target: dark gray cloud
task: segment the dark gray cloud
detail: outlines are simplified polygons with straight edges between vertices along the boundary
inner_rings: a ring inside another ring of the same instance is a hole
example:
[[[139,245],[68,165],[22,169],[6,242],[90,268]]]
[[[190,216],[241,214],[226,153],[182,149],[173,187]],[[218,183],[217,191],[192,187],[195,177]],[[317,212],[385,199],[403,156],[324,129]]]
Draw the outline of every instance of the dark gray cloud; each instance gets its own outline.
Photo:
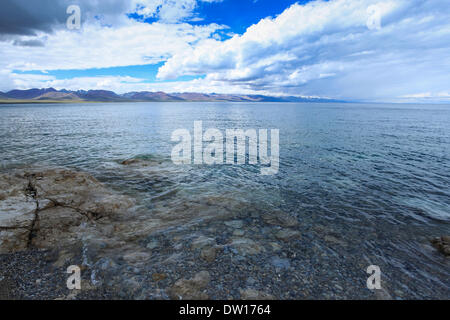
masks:
[[[17,46],[32,47],[43,47],[45,46],[45,42],[40,40],[14,40],[13,45]]]
[[[5,39],[7,35],[14,36],[30,36],[34,35],[39,31],[49,33],[58,28],[64,27],[69,16],[66,12],[69,5],[79,5],[81,9],[83,21],[97,17],[101,17],[108,22],[111,22],[118,17],[126,13],[131,7],[131,1],[121,0],[104,0],[100,1],[84,0],[70,0],[2,0],[0,6],[0,40]]]
[[[63,24],[67,18],[65,1],[39,0],[35,1],[17,0],[2,0],[0,14],[0,34],[19,35],[34,35],[38,31],[51,32],[53,28]]]

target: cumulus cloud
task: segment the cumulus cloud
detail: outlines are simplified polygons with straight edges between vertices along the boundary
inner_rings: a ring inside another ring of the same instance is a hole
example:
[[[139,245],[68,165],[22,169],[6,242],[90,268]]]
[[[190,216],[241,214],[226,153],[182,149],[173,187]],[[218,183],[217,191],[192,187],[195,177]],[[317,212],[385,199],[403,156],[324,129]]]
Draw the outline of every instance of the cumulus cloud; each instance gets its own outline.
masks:
[[[207,79],[221,82],[242,88],[300,95],[316,95],[347,99],[375,100],[382,99],[394,99],[412,92],[439,92],[448,91],[450,76],[450,5],[447,0],[334,0],[330,1],[313,1],[304,5],[294,4],[277,17],[263,19],[243,33],[223,42],[208,38],[186,51],[176,53],[159,69],[158,78],[171,79],[184,75],[194,75],[207,74]],[[373,22],[379,15],[379,29]]]
[[[101,68],[120,66],[148,64],[161,62],[177,52],[189,49],[191,44],[206,38],[221,27],[214,24],[203,26],[195,26],[188,24],[181,24],[141,23],[130,20],[127,24],[117,28],[103,27],[97,24],[86,25],[79,33],[64,29],[47,36],[45,43],[45,47],[39,46],[24,50],[7,42],[0,42],[0,65],[7,69],[12,69],[24,71],[34,70],[78,69]],[[22,41],[28,41],[33,39],[23,38]]]

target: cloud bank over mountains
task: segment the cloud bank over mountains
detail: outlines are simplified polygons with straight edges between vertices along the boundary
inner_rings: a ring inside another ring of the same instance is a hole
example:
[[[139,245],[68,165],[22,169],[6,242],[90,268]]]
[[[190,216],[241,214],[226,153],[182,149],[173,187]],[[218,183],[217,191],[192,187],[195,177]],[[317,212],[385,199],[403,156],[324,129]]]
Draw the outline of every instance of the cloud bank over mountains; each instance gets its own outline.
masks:
[[[256,24],[249,27],[245,32],[225,39],[219,35],[229,28],[219,23],[192,23],[200,19],[197,10],[200,3],[221,4],[216,0],[132,0],[78,1],[82,10],[82,30],[69,30],[65,27],[67,6],[74,3],[68,0],[39,0],[35,1],[5,0],[0,15],[0,90],[53,87],[73,90],[101,89],[119,92],[144,91],[228,93],[310,96],[349,100],[385,101],[450,100],[450,2],[446,0],[352,0],[310,1],[305,4],[293,4],[278,16],[264,17]],[[122,75],[59,78],[51,74],[52,70],[90,69],[153,64],[162,63],[157,73],[157,81]]]

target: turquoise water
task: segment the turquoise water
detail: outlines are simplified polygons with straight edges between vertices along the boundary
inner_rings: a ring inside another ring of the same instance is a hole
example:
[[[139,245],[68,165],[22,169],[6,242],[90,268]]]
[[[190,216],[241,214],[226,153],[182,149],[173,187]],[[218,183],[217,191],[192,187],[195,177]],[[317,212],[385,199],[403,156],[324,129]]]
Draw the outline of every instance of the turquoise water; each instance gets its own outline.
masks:
[[[254,204],[260,212],[278,209],[297,216],[302,225],[303,239],[309,245],[327,253],[328,260],[306,261],[322,272],[329,267],[343,276],[349,266],[379,264],[387,282],[393,282],[392,287],[404,292],[407,298],[448,297],[449,262],[429,245],[430,238],[450,233],[450,105],[444,105],[247,103],[129,103],[98,104],[37,105],[0,105],[0,164],[2,170],[29,165],[60,165],[87,171],[100,180],[140,199],[151,212],[152,203],[161,195],[168,202],[194,198],[199,194],[221,195],[226,194]],[[194,121],[202,120],[203,128],[232,129],[280,129],[280,170],[276,176],[260,176],[258,166],[203,165],[171,166],[170,156],[173,145],[171,135],[174,130],[184,128],[193,132]],[[159,159],[170,173],[170,180],[161,172],[156,183],[117,170],[117,163],[128,158]],[[347,246],[338,246],[323,242],[317,229],[318,225],[326,227],[334,236],[346,242]]]

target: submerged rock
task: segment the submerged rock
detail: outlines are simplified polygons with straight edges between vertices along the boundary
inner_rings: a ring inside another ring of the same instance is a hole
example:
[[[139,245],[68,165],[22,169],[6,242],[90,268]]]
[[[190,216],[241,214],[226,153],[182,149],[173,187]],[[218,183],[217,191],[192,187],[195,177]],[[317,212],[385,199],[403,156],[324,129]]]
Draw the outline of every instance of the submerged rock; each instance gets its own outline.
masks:
[[[289,269],[291,265],[290,264],[290,260],[288,259],[281,258],[277,256],[275,256],[271,258],[271,264],[277,268],[280,269]]]
[[[141,160],[137,159],[128,159],[121,162],[122,165],[130,165],[141,164],[142,162]]]
[[[446,256],[450,256],[450,236],[442,236],[431,240],[432,245],[440,252]]]
[[[241,255],[253,255],[258,254],[263,251],[264,251],[264,248],[258,243],[250,239],[246,238],[234,238],[233,240],[232,238],[231,246],[235,248]]]
[[[133,159],[128,159],[121,162],[119,163],[122,165],[127,166],[146,167],[160,165],[162,162],[162,160],[153,159],[149,159],[131,158]]]
[[[201,249],[205,247],[209,247],[215,245],[216,243],[215,239],[211,238],[203,237],[205,236],[201,236],[193,240],[193,241],[191,246],[193,250],[197,249]]]
[[[208,262],[213,262],[216,258],[216,256],[218,249],[213,247],[207,247],[202,250],[200,255],[202,259]]]
[[[145,252],[131,252],[133,253],[129,253],[123,256],[124,260],[131,264],[135,264],[137,263],[144,262],[150,258],[150,254],[149,254]]]
[[[293,227],[298,225],[299,223],[297,219],[298,218],[293,217],[293,216],[281,211],[277,211],[273,212],[262,214],[262,218],[266,224],[273,225],[275,225],[283,227]]]
[[[263,292],[258,291],[253,289],[248,289],[242,290],[241,288],[240,293],[242,301],[243,300],[275,300],[275,298],[273,295]]]
[[[288,241],[298,239],[302,238],[301,237],[301,233],[298,231],[290,229],[285,229],[278,231],[275,235],[277,239],[284,241]]]
[[[324,238],[325,241],[330,244],[335,245],[346,246],[347,244],[346,242],[342,240],[337,238],[337,237],[330,235],[326,235]]]
[[[167,276],[166,274],[159,273],[155,273],[153,274],[152,275],[152,280],[156,282],[164,280],[168,277]]]
[[[205,300],[210,297],[204,291],[208,285],[211,279],[209,272],[205,271],[201,271],[195,275],[193,279],[181,279],[175,282],[175,283],[168,291],[170,298],[177,300]]]
[[[228,221],[224,223],[226,226],[236,229],[241,229],[244,225],[243,221],[241,220],[234,220],[232,221]]]

